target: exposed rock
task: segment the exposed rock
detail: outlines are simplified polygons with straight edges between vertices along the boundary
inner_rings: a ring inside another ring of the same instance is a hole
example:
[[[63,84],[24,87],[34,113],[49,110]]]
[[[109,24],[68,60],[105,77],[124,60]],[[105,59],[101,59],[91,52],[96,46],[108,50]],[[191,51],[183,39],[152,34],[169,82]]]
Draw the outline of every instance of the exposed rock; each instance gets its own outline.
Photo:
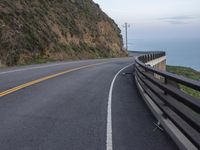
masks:
[[[55,60],[78,59],[105,57],[112,57],[125,55],[125,53],[122,49],[122,37],[120,33],[120,30],[113,20],[110,18],[100,9],[98,4],[96,4],[91,0],[15,0],[0,0],[0,61],[2,64],[9,65],[24,64],[43,61]]]

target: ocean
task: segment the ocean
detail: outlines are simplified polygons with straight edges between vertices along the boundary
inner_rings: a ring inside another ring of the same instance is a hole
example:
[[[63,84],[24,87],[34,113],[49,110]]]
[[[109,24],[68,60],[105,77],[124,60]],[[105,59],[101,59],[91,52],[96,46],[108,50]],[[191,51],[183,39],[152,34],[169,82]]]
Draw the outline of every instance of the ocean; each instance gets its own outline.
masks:
[[[159,39],[135,39],[129,40],[129,50],[138,51],[157,51],[155,50],[161,51],[161,50],[166,52],[167,56],[167,64],[170,65],[179,66],[183,66],[190,67],[196,70],[200,71],[200,38],[191,38],[167,39],[161,38]]]

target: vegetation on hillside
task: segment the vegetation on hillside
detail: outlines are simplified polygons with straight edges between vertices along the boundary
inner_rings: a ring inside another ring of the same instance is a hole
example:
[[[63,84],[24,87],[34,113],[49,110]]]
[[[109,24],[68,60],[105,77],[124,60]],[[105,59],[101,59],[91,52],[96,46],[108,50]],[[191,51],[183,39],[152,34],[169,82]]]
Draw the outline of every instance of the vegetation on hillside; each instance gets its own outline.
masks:
[[[0,3],[0,64],[8,65],[25,64],[35,62],[43,62],[49,60],[83,59],[86,58],[109,57],[120,56],[126,54],[122,50],[122,37],[120,33],[120,30],[113,20],[106,15],[92,0],[16,0],[1,0]]]
[[[191,68],[178,66],[167,66],[167,71],[174,73],[178,75],[182,75],[183,76],[191,79],[200,81],[200,72],[197,71]],[[192,89],[188,87],[181,85],[180,84],[180,89],[187,93],[188,94],[195,97],[200,99],[200,92]]]

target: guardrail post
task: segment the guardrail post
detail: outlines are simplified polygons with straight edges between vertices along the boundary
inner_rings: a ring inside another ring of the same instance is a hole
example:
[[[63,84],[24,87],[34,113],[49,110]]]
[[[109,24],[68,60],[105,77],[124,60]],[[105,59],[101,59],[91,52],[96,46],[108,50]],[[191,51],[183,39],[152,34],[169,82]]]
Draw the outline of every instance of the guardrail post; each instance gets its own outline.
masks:
[[[167,84],[168,82],[167,77],[164,78],[164,83]],[[167,93],[168,92],[164,91],[164,94],[167,95]]]
[[[141,56],[136,59],[136,74],[135,79],[136,78],[138,84],[138,88],[143,97],[151,109],[158,120],[162,121],[162,124],[165,129],[173,139],[179,147],[181,149],[194,150],[198,150],[200,147],[200,133],[199,135],[200,127],[199,121],[200,115],[200,103],[196,98],[189,95],[185,93],[181,90],[179,86],[180,84],[193,89],[200,91],[200,84],[198,81],[187,79],[183,77],[164,71],[151,67],[147,67],[151,64],[146,62],[156,59],[167,55],[163,52],[155,52],[153,53],[149,53],[145,55]],[[143,95],[145,91],[146,95]]]

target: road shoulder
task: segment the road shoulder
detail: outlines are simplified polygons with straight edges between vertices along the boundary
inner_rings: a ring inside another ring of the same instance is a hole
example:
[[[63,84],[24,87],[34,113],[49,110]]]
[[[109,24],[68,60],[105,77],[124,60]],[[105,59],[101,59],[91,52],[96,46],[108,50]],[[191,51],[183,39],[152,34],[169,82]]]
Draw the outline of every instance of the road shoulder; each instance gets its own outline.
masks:
[[[122,71],[129,74],[124,75],[123,73],[119,74],[114,86],[112,104],[112,110],[113,142],[113,149],[118,150],[128,150],[132,149],[137,150],[141,150],[145,149],[152,150],[173,150],[178,149],[174,143],[166,133],[159,130],[154,131],[155,127],[153,122],[157,122],[153,116],[148,108],[140,96],[136,88],[135,82],[133,76],[129,73],[133,72],[134,67],[130,67]]]

